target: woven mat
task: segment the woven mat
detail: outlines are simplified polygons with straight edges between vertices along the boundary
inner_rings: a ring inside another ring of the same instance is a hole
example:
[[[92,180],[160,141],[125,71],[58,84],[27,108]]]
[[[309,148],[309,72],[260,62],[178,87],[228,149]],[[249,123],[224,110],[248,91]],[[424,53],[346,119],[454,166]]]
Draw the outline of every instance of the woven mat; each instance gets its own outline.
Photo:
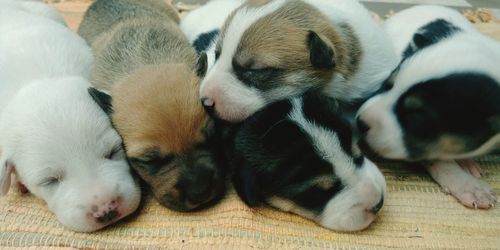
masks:
[[[385,205],[375,223],[365,231],[350,234],[332,232],[298,216],[267,208],[249,209],[241,202],[232,190],[219,205],[204,211],[193,213],[180,213],[171,211],[159,205],[150,195],[146,195],[144,207],[135,215],[119,223],[98,232],[88,234],[72,232],[63,228],[41,200],[14,192],[0,199],[0,249],[45,249],[89,248],[96,249],[155,249],[162,248],[177,249],[181,248],[194,249],[218,248],[299,249],[328,248],[351,249],[385,249],[389,248],[426,249],[433,248],[456,249],[500,249],[500,209],[480,210],[467,209],[461,205],[452,197],[443,193],[440,188],[424,171],[396,164],[384,163],[382,169],[387,179],[388,189]],[[484,171],[484,178],[500,195],[500,156],[491,156],[479,159]],[[56,5],[64,14],[71,27],[76,28],[83,12],[90,1],[84,0],[73,5],[62,2]],[[488,24],[486,28],[497,34],[500,28]]]
[[[9,247],[49,246],[87,248],[134,248],[138,249],[155,248],[257,248],[261,249],[276,248],[286,249],[323,248],[359,249],[410,248],[485,249],[500,249],[500,208],[495,208],[487,211],[468,209],[457,203],[453,197],[444,194],[425,172],[396,164],[384,164],[383,171],[387,179],[388,191],[385,205],[375,223],[365,231],[352,234],[332,232],[298,216],[267,208],[249,209],[241,202],[233,191],[218,205],[204,211],[193,213],[180,213],[171,211],[159,205],[149,194],[146,198],[144,208],[137,214],[120,223],[95,233],[75,233],[64,229],[41,201],[29,195],[23,195],[13,192],[0,200],[0,246]],[[484,179],[500,194],[500,156],[480,160],[484,173]]]

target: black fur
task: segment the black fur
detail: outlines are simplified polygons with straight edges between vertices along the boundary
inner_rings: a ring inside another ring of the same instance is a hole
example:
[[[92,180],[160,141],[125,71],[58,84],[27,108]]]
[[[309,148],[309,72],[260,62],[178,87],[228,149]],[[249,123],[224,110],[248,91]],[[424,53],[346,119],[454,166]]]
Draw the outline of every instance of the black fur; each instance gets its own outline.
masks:
[[[208,65],[207,53],[203,52],[199,55],[196,66],[196,72],[199,77],[204,77],[207,71]]]
[[[308,45],[310,52],[310,60],[312,65],[317,68],[322,69],[331,69],[335,67],[334,54],[333,49],[329,46],[313,31],[309,31],[308,38]]]
[[[403,130],[405,146],[410,153],[410,158],[419,158],[432,146],[436,139],[443,135],[453,136],[460,139],[465,146],[467,151],[472,151],[483,144],[498,132],[493,124],[495,117],[500,117],[500,84],[485,74],[471,73],[460,73],[449,75],[443,78],[432,79],[415,85],[400,97],[395,107],[396,116]]]
[[[450,37],[454,34],[462,30],[451,23],[443,19],[438,19],[422,27],[415,33],[411,42],[403,53],[403,58],[405,59],[410,57],[419,51],[427,47],[437,43],[444,39]]]
[[[199,54],[200,53],[207,50],[209,46],[213,43],[218,36],[220,31],[221,30],[216,29],[209,32],[204,33],[198,36],[198,38],[193,42],[193,46],[196,50]]]
[[[112,103],[112,97],[109,95],[105,93],[94,88],[91,87],[87,89],[90,95],[93,99],[101,108],[109,117],[113,112]]]
[[[310,136],[288,116],[293,109],[291,99],[276,102],[255,113],[235,129],[234,136],[227,146],[231,148],[230,163],[234,170],[233,183],[238,194],[248,206],[256,206],[273,197],[277,197],[288,200],[309,211],[318,214],[323,210],[327,202],[343,189],[343,184],[336,176],[330,163],[323,160],[321,153],[317,152]],[[303,103],[303,112],[305,117],[312,122],[333,132],[340,138],[343,149],[350,155],[352,143],[351,131],[348,123],[342,120],[336,112],[338,107],[334,101],[317,93],[310,91],[299,98]],[[317,185],[313,180],[320,176],[330,176],[332,186],[326,189]],[[363,156],[360,161],[356,156],[354,161],[361,164]]]

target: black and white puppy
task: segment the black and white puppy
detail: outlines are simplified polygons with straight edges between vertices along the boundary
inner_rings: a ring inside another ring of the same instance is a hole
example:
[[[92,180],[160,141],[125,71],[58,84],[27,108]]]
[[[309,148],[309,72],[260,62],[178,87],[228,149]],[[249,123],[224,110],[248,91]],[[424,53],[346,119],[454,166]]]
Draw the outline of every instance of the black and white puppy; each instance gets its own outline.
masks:
[[[372,222],[383,205],[386,186],[385,179],[375,164],[363,156],[352,139],[352,132],[349,123],[341,118],[337,112],[337,104],[330,98],[311,91],[301,96],[276,102],[255,113],[236,128],[227,150],[234,171],[233,183],[240,197],[250,206],[256,206],[262,203],[306,217],[330,229],[342,231],[354,231],[364,229]]]
[[[200,97],[205,108],[216,117],[229,122],[240,122],[268,104],[275,101],[299,95],[312,88],[318,89],[346,104],[351,105],[363,100],[376,90],[397,64],[397,59],[389,41],[384,32],[372,19],[368,11],[356,0],[249,0],[230,14],[222,28],[215,50],[215,64],[208,71],[200,87]]]
[[[428,161],[427,168],[436,181],[467,207],[488,208],[496,202],[495,194],[487,184],[478,178],[480,174],[479,166],[467,158],[484,154],[499,148],[500,136],[500,44],[478,32],[460,13],[448,8],[436,6],[417,6],[398,13],[386,22],[385,28],[402,60],[399,66],[385,83],[379,94],[365,103],[359,112],[358,126],[364,134],[364,142],[378,154],[386,158],[416,161]]]

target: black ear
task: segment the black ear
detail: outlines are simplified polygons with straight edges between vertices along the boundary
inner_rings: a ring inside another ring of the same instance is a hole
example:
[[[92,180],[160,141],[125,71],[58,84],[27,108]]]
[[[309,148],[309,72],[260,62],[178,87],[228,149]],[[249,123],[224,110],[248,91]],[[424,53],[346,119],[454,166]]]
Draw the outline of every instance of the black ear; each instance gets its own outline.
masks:
[[[245,202],[248,206],[253,207],[257,206],[262,201],[260,194],[259,186],[257,182],[257,178],[256,174],[251,167],[244,163],[237,167],[237,171],[234,174],[232,182],[235,189],[240,198]]]
[[[420,49],[428,46],[432,43],[432,39],[429,38],[424,35],[425,34],[419,33],[415,33],[413,37],[413,45],[415,48],[416,49]]]
[[[495,115],[488,119],[489,123],[490,122],[492,130],[495,132],[500,133],[500,115]]]
[[[308,44],[310,52],[310,60],[312,65],[317,68],[324,69],[331,69],[335,67],[334,52],[332,48],[320,38],[318,34],[313,31],[309,31],[308,38]]]
[[[90,95],[94,100],[109,117],[113,112],[112,103],[112,97],[108,94],[91,87],[88,90],[88,91]]]
[[[198,76],[200,77],[204,77],[207,71],[208,64],[208,60],[207,55],[205,52],[202,52],[198,58],[198,60],[196,66],[196,71]]]

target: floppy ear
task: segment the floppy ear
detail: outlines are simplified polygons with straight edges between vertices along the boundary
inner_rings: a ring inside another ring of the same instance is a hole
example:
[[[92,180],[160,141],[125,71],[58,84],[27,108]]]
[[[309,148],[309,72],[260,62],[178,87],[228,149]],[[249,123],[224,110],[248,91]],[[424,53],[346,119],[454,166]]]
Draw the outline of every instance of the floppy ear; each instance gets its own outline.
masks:
[[[198,58],[196,66],[196,72],[199,77],[204,77],[207,71],[208,64],[208,60],[207,55],[205,52],[202,52]]]
[[[491,126],[491,127],[495,132],[500,133],[500,115],[495,115],[487,120],[490,122]]]
[[[6,195],[8,192],[10,188],[11,184],[11,176],[14,172],[15,171],[15,167],[13,163],[7,160],[2,157],[1,163],[0,174],[0,196]]]
[[[423,48],[427,46],[432,43],[432,40],[421,33],[415,33],[412,40],[412,46],[416,49]]]
[[[234,173],[232,182],[235,189],[240,198],[250,207],[254,207],[258,205],[261,201],[260,192],[259,186],[257,182],[257,177],[255,171],[245,163],[241,163],[243,164],[239,166],[238,165],[236,173]]]
[[[331,69],[335,67],[334,52],[333,48],[326,43],[318,34],[313,31],[309,31],[308,38],[308,46],[310,53],[310,60],[312,65],[317,68],[324,69]]]
[[[93,99],[101,108],[109,117],[113,112],[112,105],[112,97],[108,94],[102,91],[100,91],[94,88],[90,87],[88,91],[90,95]]]

